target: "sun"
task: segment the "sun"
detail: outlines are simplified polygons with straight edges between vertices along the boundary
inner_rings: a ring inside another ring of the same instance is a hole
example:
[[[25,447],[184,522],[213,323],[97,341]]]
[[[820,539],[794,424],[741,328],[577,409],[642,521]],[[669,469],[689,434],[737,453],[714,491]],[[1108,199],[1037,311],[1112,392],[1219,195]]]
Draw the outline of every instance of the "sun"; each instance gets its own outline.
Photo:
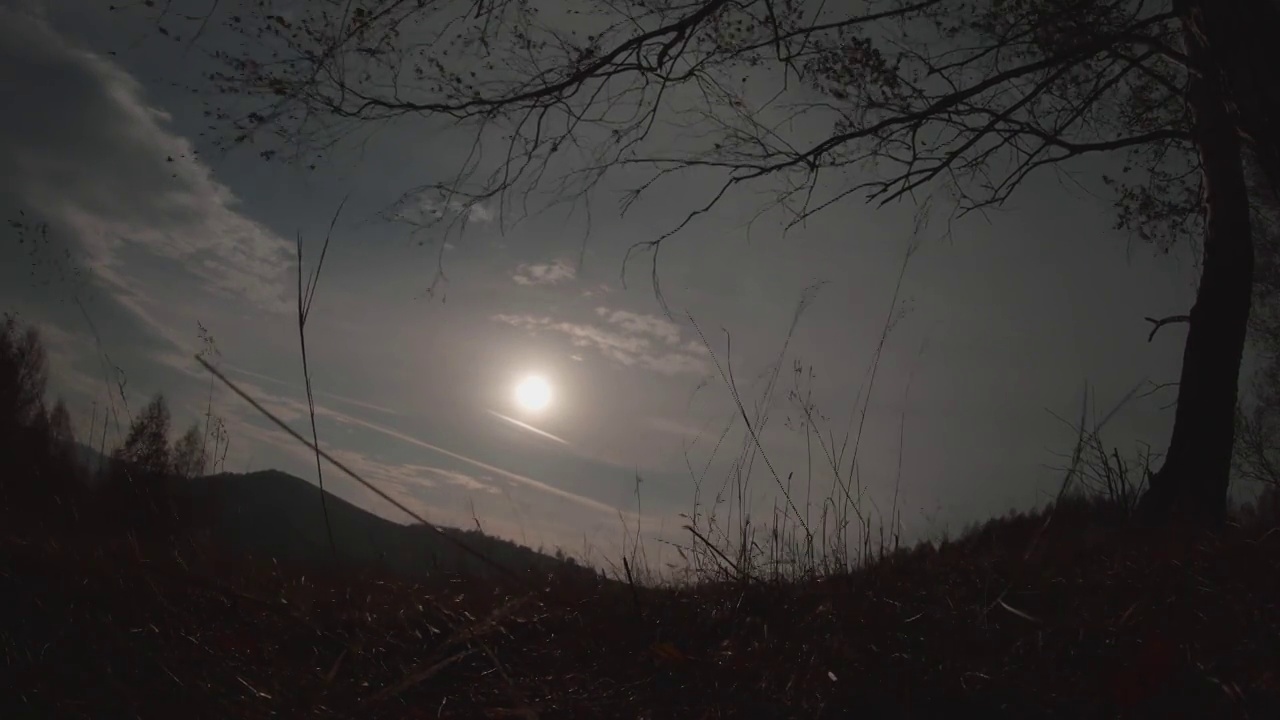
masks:
[[[552,398],[552,389],[547,380],[539,376],[528,376],[520,381],[515,388],[515,400],[518,406],[524,410],[532,412],[539,412],[545,409],[550,405]]]

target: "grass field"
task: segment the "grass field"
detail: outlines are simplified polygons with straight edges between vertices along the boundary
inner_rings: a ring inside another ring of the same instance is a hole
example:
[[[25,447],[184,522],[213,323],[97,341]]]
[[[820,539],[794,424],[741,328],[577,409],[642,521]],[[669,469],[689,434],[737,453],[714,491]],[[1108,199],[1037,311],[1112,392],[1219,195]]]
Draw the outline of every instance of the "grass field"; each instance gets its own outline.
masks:
[[[1211,535],[1136,529],[1103,521],[1095,503],[1063,502],[1048,523],[1046,513],[998,518],[954,541],[891,553],[848,574],[783,582],[709,582],[660,587],[540,575],[499,582],[447,577],[416,584],[370,573],[305,574],[277,563],[250,561],[186,541],[143,544],[118,536],[9,530],[5,532],[0,590],[3,601],[4,717],[413,718],[747,718],[940,717],[963,713],[989,717],[1276,717],[1280,699],[1280,533],[1258,520]]]

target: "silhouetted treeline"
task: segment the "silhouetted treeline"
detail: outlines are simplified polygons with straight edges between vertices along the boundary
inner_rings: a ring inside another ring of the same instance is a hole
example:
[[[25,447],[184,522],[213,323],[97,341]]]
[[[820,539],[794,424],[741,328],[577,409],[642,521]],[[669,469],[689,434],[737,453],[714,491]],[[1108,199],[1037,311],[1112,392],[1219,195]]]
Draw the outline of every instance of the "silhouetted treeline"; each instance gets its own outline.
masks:
[[[48,361],[38,328],[22,323],[15,314],[6,313],[0,328],[0,469],[0,498],[12,521],[29,526],[91,528],[105,525],[126,527],[137,533],[171,535],[183,528],[196,525],[212,508],[187,500],[174,484],[205,473],[205,441],[196,425],[172,444],[170,415],[164,396],[156,395],[131,422],[123,442],[111,452],[109,462],[97,462],[92,470],[84,465],[69,411],[60,398],[50,406],[47,399]]]
[[[6,313],[0,326],[0,501],[9,509],[23,509],[22,515],[33,521],[74,513],[85,490],[85,474],[76,457],[76,443],[69,413],[60,399],[48,408],[45,397],[48,373],[46,354],[38,331],[33,327],[23,325],[15,315]]]

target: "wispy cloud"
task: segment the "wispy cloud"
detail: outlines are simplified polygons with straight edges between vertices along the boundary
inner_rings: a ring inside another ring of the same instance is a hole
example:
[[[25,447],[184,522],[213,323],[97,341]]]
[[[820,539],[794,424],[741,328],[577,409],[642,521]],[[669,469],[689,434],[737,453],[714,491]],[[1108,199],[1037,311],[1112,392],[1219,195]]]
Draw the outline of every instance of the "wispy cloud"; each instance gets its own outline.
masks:
[[[566,260],[558,259],[549,263],[529,264],[520,264],[512,277],[513,281],[520,285],[552,285],[575,279],[576,275],[576,268]]]
[[[670,345],[677,345],[680,341],[680,328],[674,323],[667,319],[652,315],[640,314],[622,310],[611,310],[605,307],[596,307],[596,314],[605,319],[611,324],[633,334],[651,336]]]
[[[429,450],[470,465],[486,472],[493,477],[500,477],[526,487],[538,490],[596,511],[607,514],[617,514],[617,508],[595,500],[553,486],[543,482],[440,447],[388,427],[348,416],[345,421],[375,431],[384,435],[421,448]]]
[[[288,275],[293,259],[292,244],[238,211],[239,200],[199,158],[191,142],[170,130],[171,115],[150,103],[138,81],[108,59],[75,47],[39,17],[0,7],[0,62],[9,67],[40,67],[42,72],[10,74],[5,93],[24,112],[0,114],[0,191],[38,212],[57,230],[70,232],[97,278],[126,307],[163,336],[169,337],[155,310],[181,296],[190,296],[193,287],[227,300],[248,302],[258,309],[281,311],[287,309]]]
[[[613,506],[554,486],[536,479],[498,467],[478,459],[424,441],[406,432],[317,404],[316,415],[339,424],[373,431],[381,435],[415,447],[421,448],[480,470],[483,474],[470,476],[482,485],[485,479],[501,479],[514,485],[538,491],[549,496],[568,501],[610,517],[616,516],[618,510]],[[283,421],[290,424],[300,421],[307,416],[307,407],[303,399],[283,397],[247,382],[237,382],[238,386]],[[281,435],[281,443],[291,445],[291,452],[303,446]],[[255,422],[262,422],[253,416],[246,414],[242,418]],[[243,409],[239,412],[247,413],[251,411]]]
[[[527,531],[567,547],[581,540],[584,530],[593,537],[619,519],[619,510],[601,503],[591,503],[587,508],[600,511],[583,516],[581,502],[564,503],[564,493],[540,492],[543,488],[496,473],[483,472],[469,473],[433,464],[392,462],[353,449],[331,449],[329,454],[376,487],[423,518],[435,524],[465,527],[482,518],[485,532],[528,544]],[[391,506],[374,492],[342,474],[331,471],[325,474],[326,488],[362,507],[397,521],[412,522],[402,511]],[[274,427],[250,425],[240,432],[255,444],[277,446],[306,469],[313,461],[312,452]],[[501,512],[517,503],[524,508],[523,516],[513,519],[503,519]],[[633,528],[639,519],[634,512],[622,511],[621,515]],[[519,495],[520,488],[533,491],[531,495]],[[537,519],[529,528],[527,517]],[[644,518],[648,524],[653,525],[653,518]]]
[[[461,522],[462,518],[440,513],[439,503],[431,501],[447,485],[460,487],[462,483],[449,483],[441,476],[453,471],[434,472],[439,468],[382,461],[366,453],[346,448],[330,448],[327,453],[384,493],[428,522],[445,524]],[[254,445],[278,449],[306,469],[302,476],[312,478],[314,456],[311,450],[290,438],[276,427],[249,423],[236,428],[237,445]],[[330,471],[325,473],[325,489],[361,507],[399,522],[415,522],[414,518],[393,505],[373,491],[342,473]]]
[[[315,395],[321,397],[325,397],[351,406],[374,411],[383,414],[393,416],[402,416],[403,412],[380,405],[321,390],[316,390]],[[266,381],[302,392],[303,388],[302,384],[283,380],[267,375],[248,370],[244,368],[224,363],[221,368],[244,377],[250,377]]]
[[[536,332],[543,331],[565,335],[574,347],[592,349],[604,357],[628,367],[636,367],[671,376],[683,374],[705,375],[710,368],[705,349],[697,342],[683,340],[679,326],[667,319],[656,316],[598,307],[595,311],[599,323],[559,321],[549,317],[524,314],[498,314],[491,317],[495,321]]]
[[[495,495],[501,494],[501,490],[491,478],[475,476],[455,470],[422,464],[384,462],[353,450],[335,450],[330,454],[382,490],[400,498],[406,495],[420,504],[423,500],[422,491],[427,489],[453,487],[466,492],[480,492]],[[413,509],[419,509],[407,503]]]
[[[652,417],[646,421],[648,426],[661,432],[679,436],[687,440],[694,440],[706,433],[711,421],[704,422],[701,426],[695,425],[690,422],[658,417]]]
[[[85,333],[72,333],[53,323],[36,321],[32,322],[38,330],[46,353],[49,372],[49,392],[72,405],[72,420],[78,437],[88,440],[88,424],[93,422],[86,418],[86,407],[75,403],[93,403],[111,389],[101,375],[91,374],[81,367],[93,367],[86,359],[94,358],[96,354],[92,339]]]

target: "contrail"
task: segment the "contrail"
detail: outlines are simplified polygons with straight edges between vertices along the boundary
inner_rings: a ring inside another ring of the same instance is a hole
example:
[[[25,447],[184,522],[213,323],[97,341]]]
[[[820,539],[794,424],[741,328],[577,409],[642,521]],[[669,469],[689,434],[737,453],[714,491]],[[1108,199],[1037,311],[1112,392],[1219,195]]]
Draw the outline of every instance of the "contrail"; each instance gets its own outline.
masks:
[[[440,447],[411,436],[377,424],[357,418],[349,418],[352,422],[408,443],[436,452],[522,484],[608,514],[617,514],[618,508],[547,484],[529,477],[515,473]]]
[[[351,416],[343,416],[346,422],[364,427],[403,441],[441,454],[509,479],[517,483],[536,489],[608,515],[616,515],[620,512],[619,508],[486,463],[448,450],[387,427]],[[313,451],[318,452],[328,461],[391,504],[425,525],[435,527],[413,511],[361,477],[324,451],[317,448],[230,380],[225,375],[202,358],[197,356],[196,360],[224,384],[281,429]]]
[[[490,409],[487,412],[499,418],[509,422],[519,427],[565,445],[571,445],[568,441],[521,421],[502,414]]]
[[[394,416],[403,416],[401,412],[393,409],[362,401],[325,391],[316,391],[316,395],[327,397],[340,402]],[[267,381],[297,390],[301,389],[298,384],[253,371],[224,362],[222,366],[235,373]]]

